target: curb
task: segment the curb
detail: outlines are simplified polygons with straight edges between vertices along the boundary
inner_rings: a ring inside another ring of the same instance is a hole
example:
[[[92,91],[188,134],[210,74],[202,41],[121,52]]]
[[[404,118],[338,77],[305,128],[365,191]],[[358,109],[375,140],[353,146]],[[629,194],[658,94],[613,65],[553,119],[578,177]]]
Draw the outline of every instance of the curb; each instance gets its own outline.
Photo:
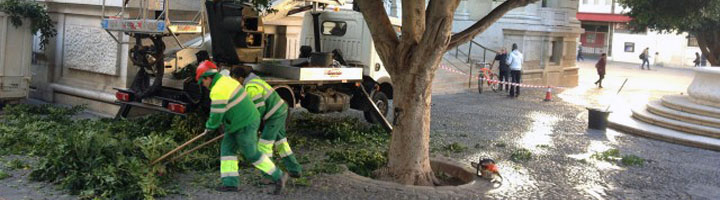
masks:
[[[355,174],[354,172],[347,170],[337,176],[352,187],[358,187],[357,189],[367,192],[375,192],[379,193],[384,192],[395,194],[402,194],[407,195],[413,199],[458,199],[458,197],[463,197],[460,199],[474,199],[481,198],[489,191],[494,188],[490,182],[473,176],[474,180],[462,185],[454,186],[427,186],[405,185],[392,182],[377,180]],[[449,164],[462,167],[466,172],[474,174],[474,169],[470,170],[470,168],[458,162],[445,158],[431,158],[431,160],[437,164],[444,165]]]

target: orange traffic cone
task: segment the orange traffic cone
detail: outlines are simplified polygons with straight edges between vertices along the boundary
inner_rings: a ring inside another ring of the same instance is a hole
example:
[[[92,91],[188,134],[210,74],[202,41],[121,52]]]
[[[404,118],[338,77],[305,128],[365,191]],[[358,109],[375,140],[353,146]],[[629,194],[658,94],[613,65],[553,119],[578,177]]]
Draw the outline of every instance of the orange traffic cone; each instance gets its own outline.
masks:
[[[547,88],[546,95],[544,101],[551,101],[552,99],[551,88],[549,85]]]

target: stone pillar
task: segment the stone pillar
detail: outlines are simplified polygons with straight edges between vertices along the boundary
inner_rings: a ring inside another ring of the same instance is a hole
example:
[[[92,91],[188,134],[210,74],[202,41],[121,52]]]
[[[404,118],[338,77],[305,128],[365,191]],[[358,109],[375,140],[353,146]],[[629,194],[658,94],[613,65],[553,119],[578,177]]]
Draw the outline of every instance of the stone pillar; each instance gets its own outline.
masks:
[[[467,0],[461,0],[457,9],[456,10],[454,17],[455,20],[469,20],[468,5]]]

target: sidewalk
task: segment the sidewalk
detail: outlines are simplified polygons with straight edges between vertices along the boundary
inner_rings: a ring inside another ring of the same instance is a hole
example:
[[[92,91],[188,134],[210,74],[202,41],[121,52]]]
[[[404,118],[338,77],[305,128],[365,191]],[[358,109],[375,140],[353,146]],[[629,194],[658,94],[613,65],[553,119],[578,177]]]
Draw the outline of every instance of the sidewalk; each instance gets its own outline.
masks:
[[[598,78],[594,65],[598,61],[589,59],[578,63],[579,71],[579,85],[575,87],[558,94],[563,100],[579,105],[587,107],[599,107],[603,108],[612,104],[615,109],[621,106],[640,106],[644,105],[649,101],[658,99],[665,95],[686,93],[686,89],[690,84],[694,76],[694,70],[686,68],[651,67],[651,70],[641,70],[638,65],[630,63],[609,62],[606,68],[606,74],[603,83],[604,88],[598,88],[594,83]],[[628,80],[626,84],[620,93],[616,95],[625,78]]]

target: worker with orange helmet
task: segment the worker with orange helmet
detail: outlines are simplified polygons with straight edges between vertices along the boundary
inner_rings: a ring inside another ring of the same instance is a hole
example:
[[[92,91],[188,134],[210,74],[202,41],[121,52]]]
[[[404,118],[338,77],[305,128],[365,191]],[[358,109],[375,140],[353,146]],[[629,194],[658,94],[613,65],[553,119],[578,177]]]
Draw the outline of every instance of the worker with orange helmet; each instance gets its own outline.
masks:
[[[243,87],[239,82],[232,78],[218,73],[217,67],[211,61],[204,61],[198,67],[196,71],[196,79],[199,85],[202,85],[210,90],[211,107],[209,119],[206,123],[206,133],[213,133],[221,124],[224,125],[225,135],[221,143],[221,164],[220,169],[222,185],[216,189],[220,191],[238,191],[239,181],[239,168],[236,153],[238,146],[241,150],[244,158],[265,174],[271,177],[275,184],[275,194],[282,192],[289,177],[287,173],[285,173],[272,162],[269,157],[258,151],[257,144],[257,133],[260,123],[260,115],[255,106],[250,96],[248,96]]]

